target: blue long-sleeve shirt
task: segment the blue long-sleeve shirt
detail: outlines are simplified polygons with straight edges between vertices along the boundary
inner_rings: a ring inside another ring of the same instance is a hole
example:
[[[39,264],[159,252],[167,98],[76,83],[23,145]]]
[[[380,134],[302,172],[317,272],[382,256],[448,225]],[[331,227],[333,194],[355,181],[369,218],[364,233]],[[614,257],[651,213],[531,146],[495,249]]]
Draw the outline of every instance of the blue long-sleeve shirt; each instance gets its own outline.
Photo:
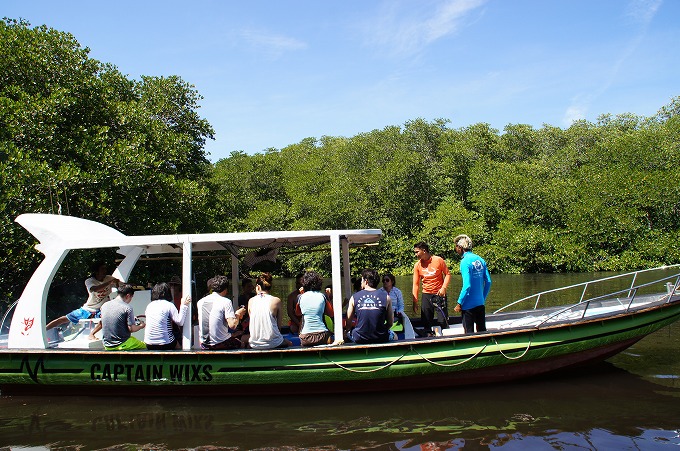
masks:
[[[460,265],[460,269],[462,278],[462,288],[457,302],[460,304],[463,310],[468,310],[484,304],[490,290],[491,284],[491,278],[486,263],[482,258],[470,251],[466,251],[463,255]]]

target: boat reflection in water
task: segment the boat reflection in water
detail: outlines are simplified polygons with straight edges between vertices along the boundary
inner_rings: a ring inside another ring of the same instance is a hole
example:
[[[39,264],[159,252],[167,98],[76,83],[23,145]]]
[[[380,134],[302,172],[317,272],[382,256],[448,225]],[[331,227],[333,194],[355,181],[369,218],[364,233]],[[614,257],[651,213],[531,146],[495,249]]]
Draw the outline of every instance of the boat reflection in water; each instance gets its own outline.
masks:
[[[140,398],[98,399],[87,397],[13,397],[0,399],[0,436],[2,445],[43,446],[47,449],[69,447],[80,449],[120,448],[169,449],[185,448],[230,449],[276,448],[359,449],[480,449],[491,448],[514,449],[646,449],[680,444],[678,436],[680,385],[667,379],[662,386],[607,362],[584,369],[516,383],[457,389],[412,390],[406,386],[401,392],[303,397]]]

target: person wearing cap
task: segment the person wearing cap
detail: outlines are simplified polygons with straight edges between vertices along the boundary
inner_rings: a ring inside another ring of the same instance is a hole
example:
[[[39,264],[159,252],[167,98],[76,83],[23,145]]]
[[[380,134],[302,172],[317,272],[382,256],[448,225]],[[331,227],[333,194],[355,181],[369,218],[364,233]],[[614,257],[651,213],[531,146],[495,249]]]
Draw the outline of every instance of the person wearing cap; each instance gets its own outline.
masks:
[[[115,350],[126,351],[140,349],[146,349],[146,344],[130,334],[146,327],[144,322],[136,324],[133,308],[129,305],[133,298],[134,290],[132,286],[128,284],[121,284],[118,289],[118,296],[112,300],[102,305],[101,310],[102,342],[106,350]]]
[[[486,331],[485,320],[485,302],[491,287],[491,278],[485,260],[472,252],[472,240],[466,235],[459,235],[454,238],[455,252],[462,257],[460,268],[462,280],[462,287],[454,311],[462,313],[462,323],[466,334],[475,332],[475,326],[477,332]]]

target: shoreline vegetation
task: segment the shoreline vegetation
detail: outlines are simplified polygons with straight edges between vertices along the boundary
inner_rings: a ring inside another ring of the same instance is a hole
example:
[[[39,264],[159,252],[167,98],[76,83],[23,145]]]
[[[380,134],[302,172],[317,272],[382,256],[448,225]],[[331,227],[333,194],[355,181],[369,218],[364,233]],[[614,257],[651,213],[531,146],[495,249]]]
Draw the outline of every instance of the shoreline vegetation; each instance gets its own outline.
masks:
[[[281,149],[272,148],[251,155],[239,150],[211,165],[203,146],[215,134],[210,124],[198,114],[201,95],[179,76],[145,76],[132,81],[110,64],[92,59],[72,34],[18,20],[0,20],[0,216],[0,299],[16,299],[41,259],[31,236],[13,221],[20,213],[37,212],[66,214],[105,223],[128,235],[283,230],[380,228],[384,234],[380,246],[352,249],[353,268],[371,267],[399,275],[410,274],[413,266],[412,244],[423,239],[456,270],[458,263],[451,238],[462,232],[470,236],[493,273],[618,271],[680,263],[680,97],[674,97],[652,117],[602,114],[596,122],[578,121],[566,128],[509,124],[500,132],[484,122],[453,130],[446,118],[429,121],[418,119],[349,137],[330,136],[310,137]],[[321,251],[283,254],[268,270],[287,278],[307,268],[329,273],[329,256]],[[114,260],[113,250],[76,253],[70,257],[55,278],[56,286],[83,279],[93,259]],[[177,271],[172,262],[160,262],[137,276],[142,280],[162,280]],[[207,259],[196,262],[196,269],[207,274],[229,273],[229,260]]]

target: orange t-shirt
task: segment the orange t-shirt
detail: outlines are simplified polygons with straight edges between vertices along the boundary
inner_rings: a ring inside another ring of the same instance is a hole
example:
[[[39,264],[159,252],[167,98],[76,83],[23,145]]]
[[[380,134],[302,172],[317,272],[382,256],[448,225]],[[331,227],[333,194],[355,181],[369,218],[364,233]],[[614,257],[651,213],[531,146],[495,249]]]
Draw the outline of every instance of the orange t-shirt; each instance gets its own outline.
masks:
[[[449,270],[444,259],[434,255],[423,265],[421,260],[417,261],[414,266],[413,285],[417,286],[422,278],[423,293],[432,294],[436,294],[443,285],[445,276],[450,274]]]

